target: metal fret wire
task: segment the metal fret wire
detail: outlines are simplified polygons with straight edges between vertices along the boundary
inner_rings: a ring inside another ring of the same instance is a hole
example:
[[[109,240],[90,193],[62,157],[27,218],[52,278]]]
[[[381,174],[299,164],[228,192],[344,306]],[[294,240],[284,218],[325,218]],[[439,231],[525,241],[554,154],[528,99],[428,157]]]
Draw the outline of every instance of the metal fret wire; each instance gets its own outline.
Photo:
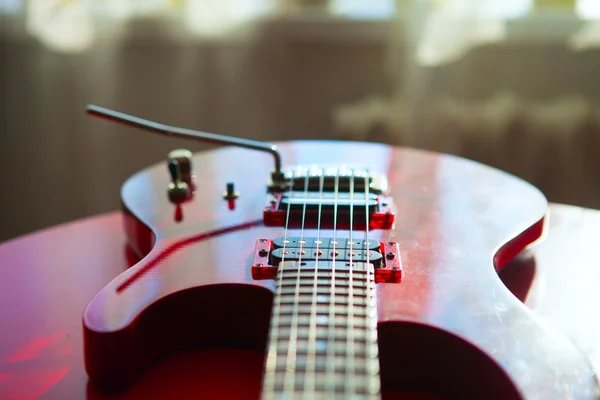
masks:
[[[299,283],[301,268],[301,263],[308,189],[308,171],[306,171],[302,225],[300,243],[293,316],[290,339],[286,362],[286,371],[284,379],[284,398],[294,398],[298,325]],[[346,389],[350,386],[352,395],[356,394],[355,383],[353,379],[355,346],[353,304],[353,219],[355,171],[352,169],[350,184],[350,251],[348,325],[347,340],[350,344],[347,359]],[[307,366],[305,377],[304,398],[316,397],[315,383],[316,357],[316,296],[318,268],[318,254],[315,263],[315,270],[309,332]],[[332,261],[333,269],[331,274],[332,282],[331,289],[328,334],[328,344],[335,343],[334,332],[335,325],[330,322],[335,320],[335,260],[336,254],[339,187],[339,167],[335,177],[334,191],[335,195],[334,208],[334,221],[333,254]],[[266,368],[265,391],[262,398],[269,399],[274,399],[274,390],[277,349],[277,340],[271,340]],[[326,351],[327,356],[326,371],[327,376],[326,387],[328,394],[335,395],[335,345],[328,345]],[[320,191],[316,248],[317,255],[319,251],[324,179],[324,171],[320,170],[319,180]],[[379,395],[380,383],[378,378],[379,366],[374,370],[368,368],[368,392],[375,395]],[[294,172],[292,170],[292,183],[290,190],[283,246],[282,263],[284,260],[287,241]],[[365,246],[367,267],[370,261],[369,242],[369,207],[366,201],[365,206],[366,223]],[[367,302],[374,302],[373,291],[374,279],[373,272],[367,269]],[[281,301],[275,309],[271,335],[271,339],[277,338]],[[369,198],[368,170],[364,176],[365,184],[365,199]],[[281,269],[278,275],[278,286],[281,287],[283,272]],[[285,396],[289,393],[290,397]]]
[[[308,347],[306,369],[304,384],[304,398],[308,400],[312,399],[316,397],[315,380],[316,382],[316,317],[317,295],[317,281],[319,260],[320,242],[320,232],[324,182],[324,170],[320,168],[319,175],[319,198],[318,213],[317,232],[315,265],[313,281],[313,289],[311,305],[311,313],[309,323]]]
[[[309,176],[308,169],[306,169],[304,187],[304,200],[302,216],[301,236],[299,242],[300,246],[298,252],[296,284],[294,299],[293,314],[292,324],[291,324],[289,341],[286,359],[286,371],[284,377],[284,385],[283,389],[284,399],[288,393],[290,394],[289,398],[292,399],[295,387],[295,376],[297,348],[298,324],[298,316],[300,281],[302,257],[302,250],[304,242],[304,233],[305,219],[308,195],[308,190]]]
[[[368,392],[373,395],[379,397],[380,393],[379,362],[374,363],[368,363],[369,366],[375,366],[375,370],[367,369],[368,381]],[[367,269],[367,301],[368,302],[374,302],[375,300],[374,292],[375,278],[375,272],[373,269],[373,273]],[[370,227],[368,202],[365,202],[366,227],[365,230],[365,239],[366,243],[369,243],[369,231]],[[365,178],[365,199],[368,199],[369,193],[369,181],[368,183],[369,172],[367,168]],[[366,264],[368,269],[370,262],[370,252],[368,248],[365,251],[367,252],[366,257]],[[377,329],[375,328],[373,333],[376,344],[377,342]],[[367,353],[367,359],[374,355]],[[378,352],[378,348],[376,345],[375,348]],[[369,340],[367,337],[367,345]],[[367,303],[367,308],[370,304]]]
[[[277,360],[277,343],[279,319],[281,307],[281,302],[279,302],[274,308],[272,316],[271,328],[269,342],[269,346],[265,368],[264,386],[262,392],[262,396],[264,400],[269,400],[274,399],[275,373]],[[285,228],[284,235],[282,255],[282,264],[285,260],[285,252],[287,241],[288,230],[293,191],[294,172],[292,169],[291,178],[292,183],[290,186]],[[283,274],[283,270],[278,270],[277,287],[281,287]]]
[[[339,188],[339,168],[337,168],[334,184],[334,193],[335,197],[334,206],[334,217],[333,250],[332,264],[333,269],[331,275],[331,287],[328,331],[328,337],[327,344],[335,343],[334,330],[334,324],[330,323],[335,320],[335,286],[336,282],[335,275],[336,248],[337,242],[337,222],[338,210]],[[330,396],[335,394],[335,345],[328,345],[326,349],[326,391]]]
[[[349,280],[349,285],[348,294],[350,306],[348,308],[348,323],[347,336],[348,350],[346,353],[347,365],[346,380],[345,387],[353,396],[356,395],[356,389],[353,377],[355,369],[354,361],[355,351],[354,324],[353,289],[354,289],[353,278],[353,225],[354,199],[354,171],[352,169],[350,181],[350,231],[349,235],[350,245],[350,257]]]

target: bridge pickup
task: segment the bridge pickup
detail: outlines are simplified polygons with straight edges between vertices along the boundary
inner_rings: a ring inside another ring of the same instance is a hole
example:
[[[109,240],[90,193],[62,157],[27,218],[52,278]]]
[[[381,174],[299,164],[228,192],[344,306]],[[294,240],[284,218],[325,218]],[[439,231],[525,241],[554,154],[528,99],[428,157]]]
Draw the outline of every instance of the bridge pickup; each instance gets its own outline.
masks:
[[[347,230],[351,229],[358,230],[367,230],[380,229],[392,229],[395,219],[395,214],[393,210],[392,200],[389,196],[370,194],[365,200],[365,194],[355,193],[352,199],[348,193],[340,193],[336,195],[332,193],[302,193],[292,192],[271,194],[264,211],[263,216],[265,226],[277,226],[281,227],[315,229],[319,228],[328,229],[334,228]]]

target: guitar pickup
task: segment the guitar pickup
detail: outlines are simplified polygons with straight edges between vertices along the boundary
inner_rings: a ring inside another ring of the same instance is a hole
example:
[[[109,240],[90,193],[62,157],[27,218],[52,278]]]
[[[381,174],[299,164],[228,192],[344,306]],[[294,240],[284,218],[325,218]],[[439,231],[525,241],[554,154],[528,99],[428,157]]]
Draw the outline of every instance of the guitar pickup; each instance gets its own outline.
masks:
[[[349,239],[345,238],[280,237],[273,240],[259,239],[256,244],[252,267],[252,274],[254,279],[275,279],[280,264],[285,261],[313,262],[320,261],[331,263],[333,261],[346,264],[363,263],[367,262],[374,265],[376,283],[385,282],[397,283],[401,281],[402,275],[402,266],[398,244],[394,242],[380,242],[376,240]]]

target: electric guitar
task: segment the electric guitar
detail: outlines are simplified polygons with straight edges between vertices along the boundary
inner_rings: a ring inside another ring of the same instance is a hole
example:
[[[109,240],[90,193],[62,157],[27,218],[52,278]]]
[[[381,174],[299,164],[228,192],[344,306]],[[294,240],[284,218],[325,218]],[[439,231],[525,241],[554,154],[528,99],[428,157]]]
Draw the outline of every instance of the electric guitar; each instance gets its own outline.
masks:
[[[167,161],[134,174],[121,189],[128,242],[140,261],[110,282],[88,305],[83,316],[85,366],[92,383],[101,390],[121,392],[132,386],[149,366],[172,355],[200,348],[234,347],[264,351],[262,364],[260,389],[240,385],[237,398],[286,399],[356,399],[407,398],[408,393],[424,393],[443,398],[504,399],[593,399],[600,393],[594,372],[576,347],[517,300],[501,282],[497,272],[516,255],[543,235],[548,202],[536,188],[509,174],[457,157],[369,143],[302,141],[275,145],[168,126],[91,105],[90,113],[164,134],[237,145],[195,155],[181,149],[170,153]],[[194,391],[188,397],[201,398],[208,394]]]

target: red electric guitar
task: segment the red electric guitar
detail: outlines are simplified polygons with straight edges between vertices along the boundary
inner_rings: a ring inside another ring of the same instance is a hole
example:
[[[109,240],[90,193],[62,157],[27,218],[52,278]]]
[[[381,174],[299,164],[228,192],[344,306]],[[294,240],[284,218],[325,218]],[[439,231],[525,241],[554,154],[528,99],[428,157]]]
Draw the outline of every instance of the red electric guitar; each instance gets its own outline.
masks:
[[[122,197],[128,241],[140,261],[113,280],[89,304],[83,315],[85,364],[90,380],[100,390],[123,392],[152,364],[176,353],[223,347],[249,349],[262,356],[248,359],[248,376],[257,378],[224,383],[235,398],[287,399],[345,399],[418,398],[420,392],[436,398],[487,399],[593,399],[599,395],[595,374],[578,349],[519,302],[500,281],[496,271],[543,234],[547,204],[543,195],[529,184],[503,172],[457,157],[367,143],[305,141],[274,145],[166,126],[90,105],[90,113],[160,133],[238,145],[192,156],[185,150],[170,152],[169,162],[143,170],[124,183]],[[180,388],[174,397],[223,398],[219,393],[207,392],[200,386]]]

